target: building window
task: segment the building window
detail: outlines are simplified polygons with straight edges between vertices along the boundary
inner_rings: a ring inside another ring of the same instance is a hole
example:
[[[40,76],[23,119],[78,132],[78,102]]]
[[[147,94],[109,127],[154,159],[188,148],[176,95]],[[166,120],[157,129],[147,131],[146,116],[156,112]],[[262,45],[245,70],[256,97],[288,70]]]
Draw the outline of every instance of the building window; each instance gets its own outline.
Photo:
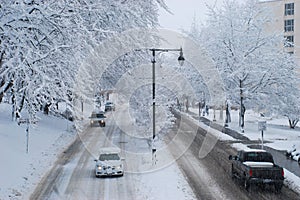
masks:
[[[294,47],[294,36],[285,36],[285,40],[284,45],[286,47]]]
[[[294,19],[288,19],[290,20],[285,20],[284,23],[284,28],[285,32],[295,31],[294,30]]]
[[[294,15],[294,3],[289,3],[285,4],[285,16],[290,15]]]

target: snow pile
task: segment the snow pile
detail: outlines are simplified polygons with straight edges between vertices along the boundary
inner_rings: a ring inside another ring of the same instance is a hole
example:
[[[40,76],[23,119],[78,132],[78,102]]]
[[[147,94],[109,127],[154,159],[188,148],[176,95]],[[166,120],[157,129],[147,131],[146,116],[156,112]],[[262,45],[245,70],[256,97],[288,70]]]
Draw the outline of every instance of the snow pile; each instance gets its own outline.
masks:
[[[286,185],[290,188],[296,192],[300,194],[300,178],[294,174],[289,171],[285,169],[284,170],[285,177],[284,184]]]

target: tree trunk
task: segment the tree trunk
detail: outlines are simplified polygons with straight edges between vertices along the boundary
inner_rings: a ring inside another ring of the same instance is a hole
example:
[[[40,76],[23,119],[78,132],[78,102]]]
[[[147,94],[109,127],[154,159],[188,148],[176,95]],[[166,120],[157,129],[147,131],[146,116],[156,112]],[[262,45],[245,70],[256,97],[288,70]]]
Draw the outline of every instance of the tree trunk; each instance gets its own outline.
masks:
[[[189,101],[187,96],[186,101],[186,112],[190,111],[189,110]]]
[[[226,100],[225,108],[226,112],[225,110],[226,113],[225,118],[225,127],[228,127],[230,122],[231,122],[230,110],[230,106],[228,102],[228,100]]]
[[[10,83],[6,85],[4,89],[0,92],[0,103],[1,103],[5,93],[13,86],[13,81],[10,81]],[[1,85],[1,87],[4,86],[5,82],[2,82]]]
[[[299,121],[299,119],[297,119],[293,120],[289,119],[289,125],[291,129],[294,129]]]
[[[18,107],[18,111],[21,113],[22,110],[24,105],[25,99],[25,92],[24,92],[19,106]]]
[[[244,132],[244,117],[246,109],[245,108],[243,101],[243,93],[242,84],[242,80],[240,80],[240,121],[239,119],[240,124],[239,122],[241,129],[241,131]]]
[[[51,106],[51,103],[46,103],[46,105],[45,105],[43,110],[45,115],[48,115],[49,113],[49,109],[50,111],[49,107]]]

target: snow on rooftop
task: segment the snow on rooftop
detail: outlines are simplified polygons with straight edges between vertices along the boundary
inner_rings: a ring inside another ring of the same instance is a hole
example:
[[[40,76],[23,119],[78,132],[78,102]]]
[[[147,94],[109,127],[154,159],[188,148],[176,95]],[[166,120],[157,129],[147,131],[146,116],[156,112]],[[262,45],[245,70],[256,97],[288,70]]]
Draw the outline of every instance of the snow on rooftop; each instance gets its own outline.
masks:
[[[100,148],[99,153],[101,154],[116,153],[120,153],[121,151],[119,148],[115,147],[102,147],[104,148]]]

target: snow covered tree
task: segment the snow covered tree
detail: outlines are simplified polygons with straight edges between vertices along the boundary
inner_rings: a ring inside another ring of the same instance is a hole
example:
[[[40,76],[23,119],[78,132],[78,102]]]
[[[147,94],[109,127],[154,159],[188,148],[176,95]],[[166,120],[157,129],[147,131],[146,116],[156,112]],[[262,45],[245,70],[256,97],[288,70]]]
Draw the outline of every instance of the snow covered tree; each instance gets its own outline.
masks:
[[[71,106],[75,94],[74,87],[76,74],[80,64],[92,49],[108,37],[116,33],[121,32],[134,27],[152,27],[157,25],[157,12],[158,6],[166,7],[163,1],[159,0],[145,2],[141,0],[137,1],[130,0],[104,1],[78,1],[64,0],[60,1],[52,0],[47,1],[39,0],[8,0],[0,4],[0,43],[0,101],[4,95],[10,96],[16,112],[21,112],[23,108],[26,108],[29,114],[34,118],[36,112],[46,105],[52,104],[58,101],[65,101]]]
[[[53,13],[47,12],[48,7],[40,1],[10,1],[10,3],[2,4],[1,23],[1,51],[3,55],[1,66],[1,72],[0,76],[4,87],[1,88],[1,93],[10,92],[13,104],[16,112],[20,113],[25,106],[31,118],[34,118],[35,114],[44,103],[51,102],[52,99],[58,97],[59,90],[63,91],[66,88],[60,88],[66,84],[60,83],[67,78],[66,74],[60,73],[63,66],[57,67],[58,63],[68,61],[64,55],[68,55],[67,50],[69,48],[64,42],[68,39],[62,33],[57,23],[57,19]],[[57,61],[58,56],[62,61]]]
[[[230,97],[232,103],[240,106],[240,125],[243,132],[244,125],[244,116],[246,108],[268,104],[271,100],[271,96],[274,97],[274,88],[286,88],[287,85],[293,85],[294,79],[289,79],[295,71],[295,64],[292,56],[285,54],[280,46],[283,42],[283,36],[279,33],[269,32],[265,29],[272,21],[272,13],[259,5],[257,1],[249,0],[244,3],[241,3],[235,0],[229,0],[224,2],[222,9],[210,8],[209,20],[201,33],[195,34],[195,30],[191,31],[191,36],[195,35],[202,38],[195,38],[206,48],[221,74],[228,97]],[[267,102],[265,97],[270,97]]]
[[[288,120],[290,128],[294,129],[299,121],[300,119],[300,112],[299,99],[299,95],[297,96],[292,95],[289,95],[285,96],[280,96],[277,100],[279,101],[278,106],[275,107],[278,108],[277,113],[288,118]]]

